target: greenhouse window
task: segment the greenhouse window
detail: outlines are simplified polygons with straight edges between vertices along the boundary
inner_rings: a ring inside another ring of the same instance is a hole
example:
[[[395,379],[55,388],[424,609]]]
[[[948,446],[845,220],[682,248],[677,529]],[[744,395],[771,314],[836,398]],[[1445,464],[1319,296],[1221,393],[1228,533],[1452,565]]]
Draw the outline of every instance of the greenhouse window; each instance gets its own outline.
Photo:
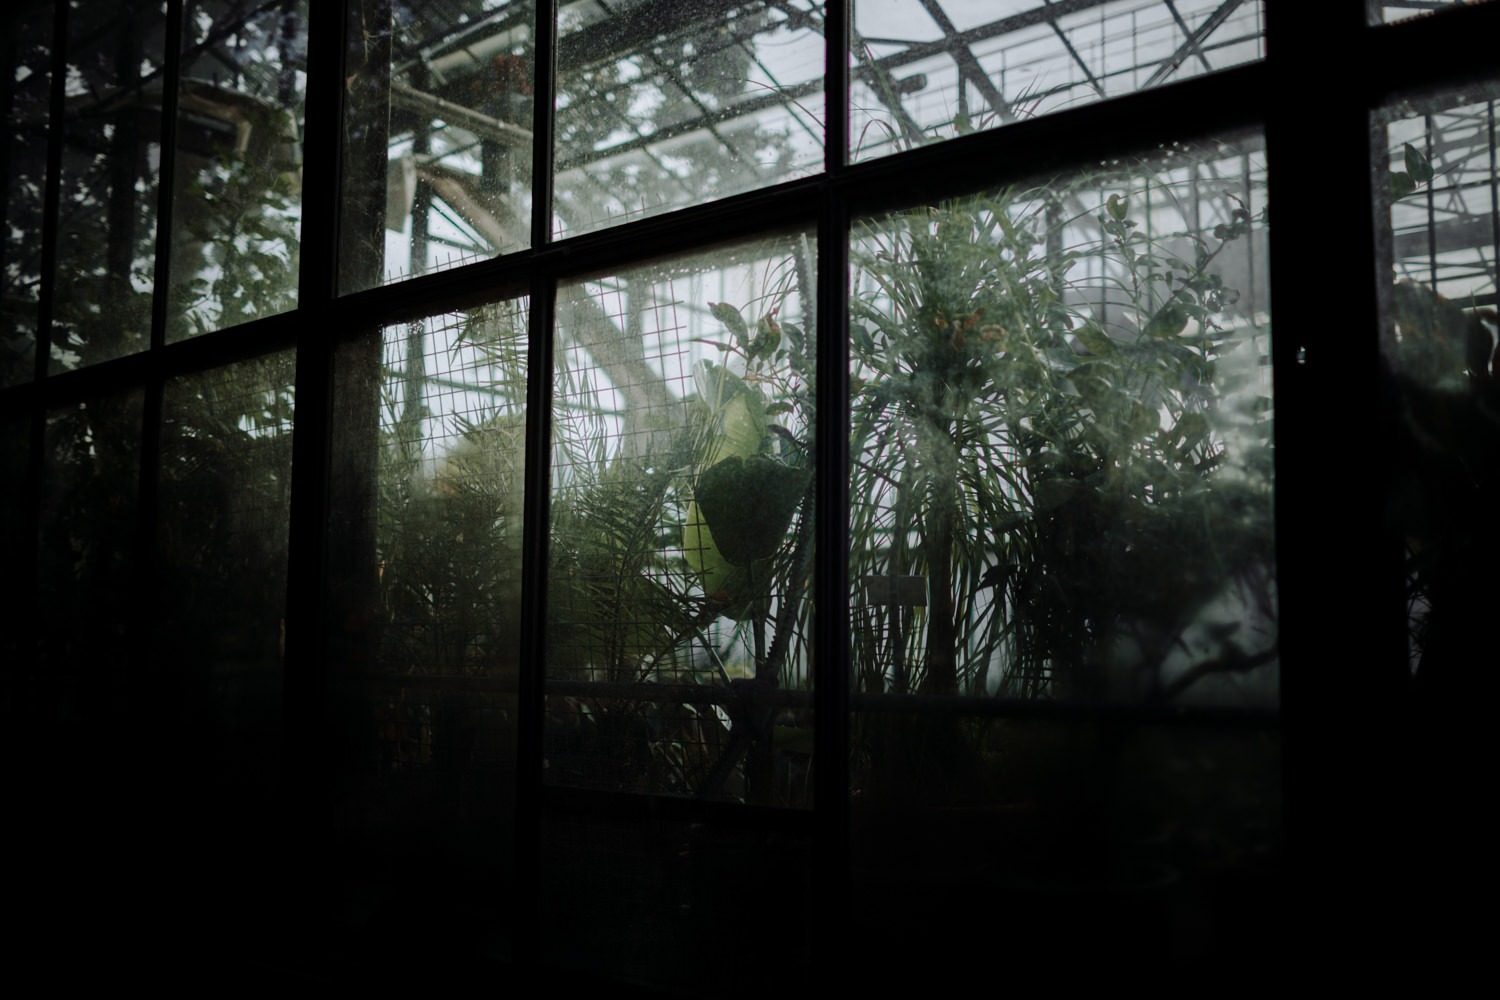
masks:
[[[28,0],[3,13],[4,303],[0,347],[6,723],[21,756],[22,899],[38,915],[76,922],[73,899],[99,899],[110,942],[37,941],[36,955],[105,950],[134,970],[176,965],[155,939],[261,982],[548,974],[682,995],[744,995],[802,982],[928,986],[980,965],[1270,969],[1342,959],[1321,929],[1414,955],[1470,932],[1433,916],[1443,888],[1478,871],[1488,614],[1498,600],[1490,514],[1500,487],[1496,57],[1500,5],[1230,0],[344,0]]]

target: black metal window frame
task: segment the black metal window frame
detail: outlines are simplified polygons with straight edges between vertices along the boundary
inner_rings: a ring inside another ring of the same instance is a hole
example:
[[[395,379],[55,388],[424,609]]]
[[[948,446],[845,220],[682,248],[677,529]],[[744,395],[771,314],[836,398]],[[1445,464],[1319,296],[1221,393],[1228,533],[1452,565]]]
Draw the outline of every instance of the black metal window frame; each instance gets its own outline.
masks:
[[[156,296],[148,351],[61,373],[48,372],[61,140],[55,128],[50,139],[43,282],[34,380],[0,390],[0,415],[31,417],[25,514],[38,519],[46,414],[58,407],[120,389],[145,388],[138,567],[149,583],[163,386],[172,378],[294,346],[297,357],[285,673],[286,741],[315,747],[325,700],[325,566],[331,467],[334,355],[340,342],[387,324],[517,294],[530,295],[530,337],[518,829],[520,899],[535,898],[539,816],[546,794],[541,777],[542,652],[548,511],[547,477],[553,298],[559,282],[584,274],[791,228],[816,226],[818,257],[817,511],[815,727],[819,764],[813,816],[824,900],[839,905],[847,840],[848,627],[847,506],[848,238],[851,217],[938,200],[1177,141],[1251,127],[1265,130],[1269,185],[1282,708],[1288,853],[1294,872],[1357,882],[1355,875],[1334,876],[1395,848],[1391,834],[1369,834],[1398,752],[1382,732],[1401,718],[1407,682],[1399,541],[1386,525],[1379,494],[1382,442],[1373,434],[1346,434],[1337,464],[1321,450],[1317,430],[1330,422],[1375,421],[1386,406],[1379,363],[1375,120],[1379,108],[1402,94],[1493,78],[1500,69],[1500,2],[1384,26],[1370,26],[1366,0],[1265,0],[1266,56],[1258,62],[861,163],[848,163],[849,5],[830,1],[826,14],[826,162],[818,175],[557,241],[549,233],[554,36],[538,30],[535,45],[534,211],[530,249],[348,295],[336,291],[346,5],[312,3],[299,302],[295,310],[177,343],[165,343],[165,296]],[[743,822],[778,822],[748,807],[676,802],[668,807]],[[172,186],[165,156],[159,207],[158,284],[164,282]],[[301,767],[286,772],[283,790],[292,809],[316,796],[317,778]],[[177,56],[168,46],[163,148],[172,149]],[[61,121],[66,51],[54,51],[53,121]],[[538,25],[555,25],[556,0],[536,0]],[[182,20],[182,0],[168,0],[168,37]],[[59,3],[56,31],[65,38],[67,4]],[[1346,596],[1343,611],[1326,600],[1335,591]]]

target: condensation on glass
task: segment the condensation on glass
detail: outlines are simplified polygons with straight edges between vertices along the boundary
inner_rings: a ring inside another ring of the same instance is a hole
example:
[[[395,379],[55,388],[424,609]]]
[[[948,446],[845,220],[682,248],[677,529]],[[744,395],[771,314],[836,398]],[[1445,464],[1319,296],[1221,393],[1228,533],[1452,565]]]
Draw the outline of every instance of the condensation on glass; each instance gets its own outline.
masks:
[[[809,579],[812,553],[812,339],[814,251],[809,237],[797,234],[599,276],[559,288],[555,337],[551,542],[548,604],[546,781],[555,784],[802,807],[810,804],[811,694]]]
[[[336,361],[333,475],[329,539],[329,686],[332,717],[342,738],[334,764],[348,780],[333,806],[334,823],[350,837],[349,877],[379,885],[392,901],[409,899],[410,887],[382,883],[385,875],[359,861],[399,832],[407,848],[431,858],[433,879],[410,905],[443,921],[464,913],[463,941],[480,940],[492,958],[509,953],[508,889],[514,848],[514,805],[521,607],[527,301],[520,298],[385,326],[341,345]],[[414,815],[424,817],[419,827],[400,826]],[[434,839],[451,828],[463,836]]]
[[[1394,0],[1388,3],[1381,0],[1367,0],[1369,24],[1387,24],[1429,15],[1439,11],[1449,10],[1457,7],[1472,6],[1490,0]]]
[[[1394,391],[1394,476],[1389,482],[1387,508],[1404,543],[1409,665],[1421,684],[1462,684],[1475,654],[1492,643],[1486,626],[1498,598],[1495,568],[1500,562],[1492,516],[1500,506],[1500,360],[1497,354],[1497,262],[1500,258],[1500,86],[1493,84],[1406,100],[1381,110],[1375,134],[1388,155],[1377,167],[1379,245],[1384,275],[1381,341],[1383,365]]]
[[[1017,0],[999,4],[983,0],[855,0],[851,48],[851,159],[865,159],[1107,98],[1139,91],[1258,59],[1264,54],[1261,0]]]
[[[144,350],[149,345],[156,252],[157,182],[160,168],[165,27],[163,3],[146,0],[125,0],[117,4],[71,4],[68,17],[65,120],[53,124],[62,131],[61,189],[50,364],[54,373]]]
[[[177,96],[176,145],[174,167],[168,341],[176,340],[289,310],[296,306],[301,197],[301,152],[307,52],[307,0],[253,7],[231,0],[201,0],[184,4],[181,75]]]
[[[0,248],[0,388],[29,380],[34,376],[41,277],[42,219],[46,174],[46,153],[50,108],[53,8],[49,1],[11,4],[0,17],[0,38],[0,111],[5,117],[4,151],[0,153],[0,216],[6,230]]]
[[[221,750],[198,761],[213,770],[199,775],[221,807],[258,814],[266,805],[278,779],[292,438],[294,354],[286,352],[170,380],[164,388],[156,536],[159,617],[154,620],[154,663],[178,685],[180,710]]]
[[[339,290],[346,293],[491,257],[530,245],[533,85],[534,5],[530,0],[485,2],[358,0],[350,6]]]
[[[856,921],[866,935],[901,917],[906,897],[930,907],[912,946],[983,947],[996,934],[1033,956],[1062,957],[1070,947],[1055,934],[1063,923],[1108,953],[1170,948],[1174,913],[1204,930],[1187,948],[1230,948],[1198,893],[1227,869],[1249,881],[1273,871],[1279,840],[1278,748],[1274,726],[1278,679],[1263,141],[1255,134],[1117,159],[1099,168],[856,222],[851,249],[850,354],[851,851]],[[1251,722],[1244,729],[1155,725],[1154,718],[1226,711]],[[996,902],[982,930],[959,916],[974,895]]]
[[[709,201],[813,173],[823,168],[822,82],[824,59],[821,6],[804,0],[782,3],[737,2],[681,3],[665,0],[625,3],[579,0],[559,6],[555,187],[552,226],[554,235],[569,235]]]

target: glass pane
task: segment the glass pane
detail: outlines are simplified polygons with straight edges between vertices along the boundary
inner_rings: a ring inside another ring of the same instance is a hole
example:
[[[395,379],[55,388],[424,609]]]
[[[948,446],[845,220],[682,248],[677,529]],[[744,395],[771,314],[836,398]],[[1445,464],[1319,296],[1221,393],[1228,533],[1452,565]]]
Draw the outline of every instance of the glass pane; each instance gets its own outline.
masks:
[[[445,948],[461,959],[509,958],[520,614],[527,322],[524,299],[418,319],[348,343],[338,357],[333,509],[329,547],[332,642],[330,693],[343,784],[332,806],[336,826],[349,839],[343,876],[379,901],[379,909],[345,928],[361,946],[407,954],[414,928],[454,928]]]
[[[851,558],[859,691],[1063,700],[1275,705],[1276,673],[1270,446],[1270,393],[1262,154],[1258,138],[1194,148],[1180,146],[1153,160],[874,219],[857,227],[853,249]]]
[[[431,0],[395,4],[388,0],[357,0],[350,7],[343,216],[339,290],[346,293],[430,271],[461,265],[527,247],[530,239],[534,4],[528,0]]]
[[[1107,169],[1064,176],[856,223],[851,251],[851,618],[854,678],[850,788],[857,918],[866,932],[901,919],[919,942],[960,950],[1003,939],[1029,955],[1142,954],[1138,946],[1188,958],[1241,947],[1232,925],[1241,897],[1210,898],[1225,871],[1260,893],[1279,842],[1275,714],[1278,692],[1264,162],[1259,135],[1178,146]],[[1161,714],[1207,722],[1161,729],[1148,720]],[[1173,940],[1179,913],[1202,939]],[[966,919],[979,899],[986,919]]]
[[[1264,55],[1261,0],[1023,0],[854,0],[851,89],[851,158],[864,159],[1110,97],[1131,93],[1257,59]]]
[[[1370,24],[1391,23],[1427,15],[1437,11],[1485,2],[1489,0],[1390,0],[1386,2],[1379,0],[1368,0]]]
[[[557,311],[547,689],[547,781],[559,784],[797,806],[810,804],[811,682],[808,582],[812,555],[811,495],[813,251],[807,237],[791,236],[660,263],[559,288]]]
[[[41,659],[48,667],[39,703],[56,712],[61,728],[78,734],[58,743],[76,746],[132,746],[128,730],[137,723],[120,706],[138,704],[144,689],[133,681],[128,667],[139,606],[135,552],[142,413],[142,393],[98,398],[50,413],[46,430],[40,530],[39,604],[42,636]],[[87,772],[101,774],[98,761]]]
[[[1500,429],[1495,418],[1500,397],[1500,360],[1496,356],[1497,261],[1500,257],[1500,142],[1497,138],[1500,88],[1493,85],[1388,108],[1379,127],[1389,153],[1384,173],[1384,225],[1391,283],[1387,290],[1382,351],[1396,394],[1395,453],[1400,457],[1387,506],[1406,544],[1409,663],[1422,684],[1462,684],[1471,673],[1475,654],[1490,644],[1488,623],[1500,595],[1495,573],[1500,554],[1490,522],[1500,505]]]
[[[683,3],[661,0],[627,4],[582,0],[559,7],[554,235],[569,235],[716,199],[816,172],[823,167],[822,82],[824,58],[820,8],[809,0],[786,3]]]
[[[160,2],[124,0],[117,4],[73,5],[69,18],[67,102],[68,117],[64,125],[57,273],[51,353],[53,372],[99,362],[144,349],[149,343],[155,260],[157,188],[160,154],[164,21]]]
[[[202,0],[185,4],[173,198],[169,340],[179,339],[294,308],[297,298],[297,255],[300,221],[300,155],[306,73],[307,31],[306,0],[248,9],[238,0]]]
[[[42,216],[46,174],[46,158],[50,105],[53,8],[50,2],[25,2],[10,4],[1,16],[0,47],[0,110],[5,114],[6,134],[0,153],[0,182],[3,186],[3,218],[5,237],[0,247],[0,379],[0,388],[30,380],[34,374],[41,272]]]
[[[160,590],[154,642],[158,665],[178,688],[180,710],[195,738],[195,753],[182,766],[200,789],[197,804],[214,820],[228,825],[218,836],[245,836],[269,822],[268,808],[278,777],[282,695],[281,647],[285,612],[294,356],[287,353],[169,381],[165,387],[157,537],[157,568]]]

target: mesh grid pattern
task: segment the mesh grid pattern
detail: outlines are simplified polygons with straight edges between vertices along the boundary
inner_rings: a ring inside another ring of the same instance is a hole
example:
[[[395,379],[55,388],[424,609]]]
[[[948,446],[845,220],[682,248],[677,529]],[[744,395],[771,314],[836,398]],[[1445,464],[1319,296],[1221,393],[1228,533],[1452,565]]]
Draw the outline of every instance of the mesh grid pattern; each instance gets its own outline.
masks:
[[[378,758],[383,769],[457,771],[497,765],[512,758],[520,612],[521,503],[524,485],[525,301],[500,303],[389,327],[384,329],[378,545],[381,643],[367,691],[374,717]]]
[[[549,780],[566,784],[742,798],[753,783],[746,770],[760,767],[759,797],[790,796],[788,783],[774,777],[770,738],[776,725],[803,726],[783,709],[779,724],[758,690],[806,686],[805,608],[800,581],[788,600],[788,581],[807,579],[802,507],[794,496],[785,530],[760,558],[739,570],[720,563],[712,537],[703,533],[696,489],[704,470],[726,458],[731,437],[739,462],[754,458],[795,478],[809,439],[805,343],[750,350],[750,329],[800,330],[803,294],[789,261],[800,245],[780,242],[593,280],[559,292],[554,407],[553,509],[547,675],[552,686],[547,715]],[[759,417],[730,433],[727,401],[733,397]]]

